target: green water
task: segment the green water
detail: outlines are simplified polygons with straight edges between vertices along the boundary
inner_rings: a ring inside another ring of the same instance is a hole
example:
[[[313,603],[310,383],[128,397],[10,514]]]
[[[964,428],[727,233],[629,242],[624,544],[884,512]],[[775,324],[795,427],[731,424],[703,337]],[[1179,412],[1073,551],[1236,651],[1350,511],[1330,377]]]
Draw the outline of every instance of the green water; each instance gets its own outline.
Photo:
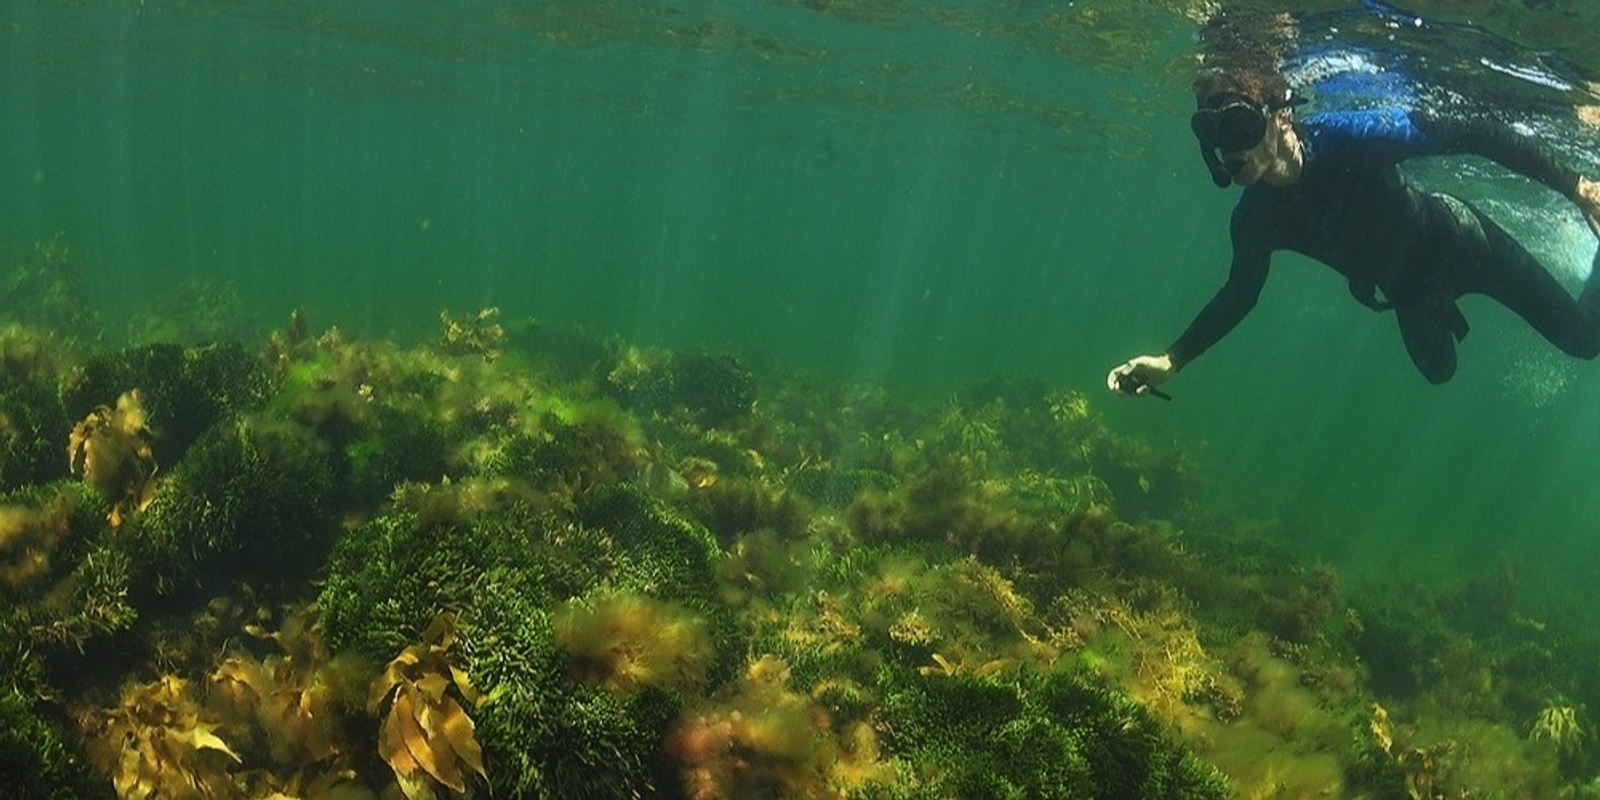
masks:
[[[1355,305],[1334,273],[1284,254],[1253,316],[1170,386],[1175,402],[1117,400],[1102,389],[1105,370],[1133,355],[1163,349],[1222,281],[1228,255],[1225,227],[1235,194],[1212,189],[1184,126],[1195,29],[1185,3],[531,3],[513,11],[492,3],[171,3],[7,3],[0,12],[0,248],[18,253],[61,230],[90,277],[93,304],[112,319],[125,318],[188,278],[231,283],[264,325],[304,306],[314,326],[409,339],[431,336],[440,310],[489,307],[651,344],[736,351],[763,370],[808,371],[936,398],[991,374],[1017,375],[1084,391],[1113,427],[1192,454],[1208,477],[1217,509],[1274,522],[1283,537],[1357,575],[1387,578],[1484,572],[1509,559],[1545,602],[1577,604],[1600,566],[1600,365],[1560,358],[1496,305],[1468,300],[1472,328],[1455,381],[1430,387],[1410,367],[1389,318]],[[1498,11],[1484,22],[1504,37],[1584,63],[1587,4]],[[1581,270],[1582,225],[1551,197],[1486,179],[1479,197],[1523,193],[1518,229]],[[1490,5],[1455,2],[1439,13],[1464,23]]]

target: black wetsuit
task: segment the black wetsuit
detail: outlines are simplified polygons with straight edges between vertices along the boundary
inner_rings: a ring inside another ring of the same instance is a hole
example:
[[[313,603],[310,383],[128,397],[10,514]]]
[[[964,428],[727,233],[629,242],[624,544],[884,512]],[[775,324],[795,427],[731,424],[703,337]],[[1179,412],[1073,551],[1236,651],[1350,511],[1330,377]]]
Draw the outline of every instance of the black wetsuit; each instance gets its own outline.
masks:
[[[1468,330],[1455,298],[1472,293],[1488,295],[1514,311],[1565,353],[1588,359],[1600,354],[1600,279],[1592,274],[1577,300],[1519,244],[1488,218],[1460,199],[1425,193],[1408,185],[1397,169],[1399,162],[1412,157],[1465,153],[1482,155],[1574,199],[1579,176],[1530,140],[1499,124],[1433,119],[1396,109],[1318,114],[1296,126],[1306,153],[1302,175],[1292,185],[1280,188],[1258,183],[1245,189],[1231,219],[1233,258],[1228,280],[1166,353],[1179,369],[1229,332],[1256,303],[1266,278],[1272,252],[1284,248],[1330,265],[1348,280],[1352,296],[1374,310],[1394,310],[1409,356],[1428,380],[1437,384],[1449,380],[1456,368],[1455,346]]]

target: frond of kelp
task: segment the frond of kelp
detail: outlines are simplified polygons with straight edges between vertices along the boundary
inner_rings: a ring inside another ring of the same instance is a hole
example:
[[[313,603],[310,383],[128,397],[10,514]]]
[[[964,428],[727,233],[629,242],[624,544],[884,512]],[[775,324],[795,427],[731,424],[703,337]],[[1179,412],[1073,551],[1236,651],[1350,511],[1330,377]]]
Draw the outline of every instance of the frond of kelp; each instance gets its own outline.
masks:
[[[224,709],[235,722],[254,721],[266,735],[274,762],[287,766],[333,763],[348,749],[343,741],[336,672],[345,666],[329,657],[314,616],[303,613],[290,618],[282,631],[269,632],[255,625],[245,625],[245,631],[254,637],[275,642],[282,652],[257,660],[239,652],[223,658],[212,676],[216,708]]]
[[[483,696],[473,687],[465,672],[449,661],[448,650],[455,637],[455,616],[444,613],[431,624],[419,644],[408,647],[389,663],[381,677],[374,683],[368,711],[379,713],[387,700],[389,706],[380,727],[379,746],[380,756],[392,767],[402,791],[411,800],[422,800],[434,798],[434,781],[458,794],[465,794],[468,770],[487,780],[473,721],[449,691],[453,684],[458,695],[475,708],[482,705]]]
[[[101,767],[112,775],[118,796],[126,800],[161,800],[227,798],[237,793],[230,774],[231,761],[237,763],[240,757],[214,732],[218,726],[200,721],[198,704],[189,694],[187,681],[168,675],[153,683],[134,686],[125,691],[120,707],[110,713],[94,753]]]
[[[149,506],[155,495],[154,476],[157,470],[140,393],[136,388],[120,396],[114,409],[103,405],[96,408],[74,426],[70,434],[68,447],[69,467],[114,504],[108,517],[112,529],[120,527],[125,507],[139,513]]]

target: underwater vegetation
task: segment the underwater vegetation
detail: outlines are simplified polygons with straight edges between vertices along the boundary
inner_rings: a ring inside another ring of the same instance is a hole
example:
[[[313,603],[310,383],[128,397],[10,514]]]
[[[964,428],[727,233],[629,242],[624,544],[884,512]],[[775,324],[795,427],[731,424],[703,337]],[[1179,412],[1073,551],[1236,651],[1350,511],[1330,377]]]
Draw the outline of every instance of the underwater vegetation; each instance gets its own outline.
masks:
[[[34,243],[27,251],[10,257],[0,287],[0,295],[5,298],[7,323],[49,332],[53,335],[88,344],[97,343],[104,334],[104,323],[89,301],[83,263],[72,251],[66,233],[59,232],[50,239]]]
[[[72,473],[80,476],[113,505],[107,521],[113,529],[121,527],[125,507],[132,513],[143,512],[154,499],[154,477],[157,467],[150,444],[151,434],[147,426],[141,395],[136,389],[118,396],[115,408],[101,404],[91,411],[71,431],[68,447],[69,466]]]
[[[115,796],[102,777],[93,774],[79,755],[83,747],[60,722],[36,710],[37,700],[13,688],[0,693],[0,767],[8,777],[8,792],[17,797],[56,800],[70,800]]]
[[[458,794],[465,792],[467,774],[486,779],[481,749],[474,735],[474,724],[456,697],[475,707],[481,705],[483,697],[475,690],[465,672],[449,660],[449,649],[454,639],[453,619],[443,614],[424,632],[421,643],[404,648],[386,667],[382,676],[374,684],[367,711],[382,714],[378,755],[390,765],[405,796],[415,799],[435,796],[431,785],[436,783]]]
[[[441,313],[437,338],[412,344],[359,338],[294,312],[264,336],[220,319],[172,320],[107,346],[97,317],[50,298],[78,296],[64,239],[22,257],[0,288],[0,658],[0,762],[21,798],[1130,798],[1600,797],[1600,755],[1592,709],[1600,708],[1600,650],[1594,637],[1529,617],[1514,564],[1453,583],[1351,586],[1333,566],[1302,561],[1285,547],[1295,532],[1210,513],[1196,462],[1109,430],[1081,392],[1010,378],[981,382],[938,404],[902,403],[880,389],[755,372],[734,354],[664,351],[481,313]],[[207,340],[203,332],[233,331],[255,339]]]
[[[60,447],[73,425],[60,401],[56,383],[68,366],[65,342],[44,330],[15,323],[0,324],[0,491],[7,491],[26,485],[43,483],[67,475],[67,464],[62,461]]]

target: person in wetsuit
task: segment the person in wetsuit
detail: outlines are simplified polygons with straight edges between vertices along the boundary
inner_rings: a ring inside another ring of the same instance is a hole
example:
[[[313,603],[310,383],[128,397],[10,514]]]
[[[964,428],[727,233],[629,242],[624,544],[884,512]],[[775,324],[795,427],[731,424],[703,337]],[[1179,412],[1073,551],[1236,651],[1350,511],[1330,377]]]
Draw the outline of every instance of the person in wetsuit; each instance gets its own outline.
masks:
[[[1469,325],[1455,301],[1464,294],[1487,294],[1516,313],[1559,349],[1577,358],[1594,359],[1600,352],[1600,258],[1576,300],[1520,243],[1472,205],[1449,195],[1426,193],[1408,184],[1396,166],[1408,158],[1467,153],[1480,155],[1552,188],[1576,204],[1600,237],[1600,184],[1567,168],[1528,138],[1505,126],[1480,120],[1450,120],[1399,108],[1321,113],[1297,123],[1291,110],[1299,103],[1280,74],[1219,70],[1203,73],[1194,85],[1199,108],[1190,121],[1215,184],[1245,187],[1231,218],[1232,262],[1226,282],[1164,354],[1138,356],[1112,369],[1106,383],[1116,394],[1167,396],[1156,388],[1229,333],[1257,303],[1275,250],[1292,250],[1322,262],[1346,277],[1352,297],[1375,311],[1394,311],[1408,355],[1428,381],[1446,383],[1456,371],[1456,347]]]

